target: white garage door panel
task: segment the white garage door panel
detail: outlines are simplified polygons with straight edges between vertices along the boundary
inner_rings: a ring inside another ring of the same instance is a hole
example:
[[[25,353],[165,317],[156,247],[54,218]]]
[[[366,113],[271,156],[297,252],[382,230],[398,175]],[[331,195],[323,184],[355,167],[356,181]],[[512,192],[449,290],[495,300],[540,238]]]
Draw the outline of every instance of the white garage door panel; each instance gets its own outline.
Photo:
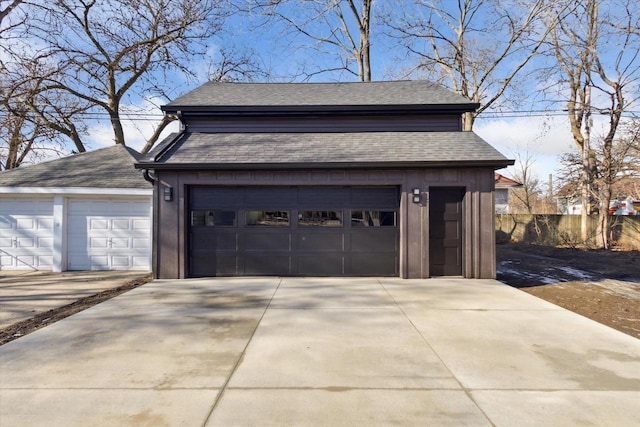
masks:
[[[150,205],[148,200],[132,201],[124,201],[112,200],[106,201],[70,200],[68,206],[69,210],[68,221],[68,270],[93,270],[102,269],[125,270],[150,270]]]
[[[3,198],[0,202],[0,269],[51,269],[53,260],[53,199],[30,200]]]

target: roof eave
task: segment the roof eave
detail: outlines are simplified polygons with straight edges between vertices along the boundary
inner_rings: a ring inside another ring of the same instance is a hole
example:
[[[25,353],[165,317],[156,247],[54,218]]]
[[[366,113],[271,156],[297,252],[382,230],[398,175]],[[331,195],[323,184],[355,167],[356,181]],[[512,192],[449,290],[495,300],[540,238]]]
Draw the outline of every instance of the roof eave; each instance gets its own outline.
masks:
[[[289,170],[312,169],[365,169],[380,168],[387,169],[410,168],[433,168],[456,167],[488,167],[496,169],[512,165],[516,162],[510,159],[502,160],[480,160],[458,161],[415,161],[393,162],[384,161],[376,162],[318,162],[264,163],[164,163],[144,162],[136,163],[135,167],[139,169],[168,170]]]
[[[319,105],[247,106],[193,105],[175,105],[169,104],[160,107],[167,114],[186,113],[193,115],[259,115],[282,114],[293,115],[316,114],[351,114],[364,113],[369,114],[382,113],[386,114],[411,112],[415,113],[426,112],[431,114],[444,113],[462,113],[478,110],[479,103],[455,103],[453,104],[443,104],[371,105]]]

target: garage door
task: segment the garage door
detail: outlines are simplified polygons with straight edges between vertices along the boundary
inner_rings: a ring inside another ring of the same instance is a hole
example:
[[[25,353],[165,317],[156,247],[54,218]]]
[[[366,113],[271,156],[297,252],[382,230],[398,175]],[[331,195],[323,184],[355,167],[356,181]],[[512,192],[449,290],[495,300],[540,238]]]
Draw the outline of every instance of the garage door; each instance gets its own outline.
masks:
[[[148,200],[75,200],[71,199],[68,203],[67,230],[68,243],[67,260],[69,270],[143,270],[148,271],[150,267],[150,206]]]
[[[1,198],[0,203],[0,269],[51,269],[53,260],[53,200],[30,200]]]
[[[193,186],[189,193],[189,273],[191,277],[214,276],[261,275],[328,276],[398,276],[398,265],[399,230],[398,225],[399,193],[397,187],[207,187]]]

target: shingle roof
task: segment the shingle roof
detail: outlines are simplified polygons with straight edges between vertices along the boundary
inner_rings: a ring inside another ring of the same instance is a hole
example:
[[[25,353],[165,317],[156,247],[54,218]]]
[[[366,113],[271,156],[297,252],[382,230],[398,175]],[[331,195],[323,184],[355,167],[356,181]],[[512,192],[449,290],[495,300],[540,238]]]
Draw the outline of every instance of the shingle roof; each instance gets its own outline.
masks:
[[[270,108],[304,106],[373,106],[377,107],[407,105],[423,106],[446,105],[453,105],[464,110],[471,110],[478,106],[467,99],[431,82],[423,81],[387,81],[383,82],[323,83],[243,83],[209,82],[163,106],[164,110],[172,111],[179,110],[183,107],[266,107]]]
[[[134,169],[134,164],[141,156],[136,151],[118,144],[110,147],[74,155],[37,164],[0,172],[0,187],[41,187],[56,188],[72,187],[148,189],[152,186],[143,177],[140,171]]]
[[[514,188],[523,187],[523,184],[520,183],[505,176],[498,173],[494,173],[495,183],[496,188]]]
[[[380,165],[421,165],[425,166],[446,165],[481,165],[506,166],[513,163],[472,132],[373,132],[331,133],[230,133],[220,134],[195,132],[180,135],[173,146],[165,144],[168,149],[164,154],[160,147],[142,159],[140,163],[153,168],[170,167],[220,167],[275,166],[318,167],[322,165],[343,166],[375,164]]]

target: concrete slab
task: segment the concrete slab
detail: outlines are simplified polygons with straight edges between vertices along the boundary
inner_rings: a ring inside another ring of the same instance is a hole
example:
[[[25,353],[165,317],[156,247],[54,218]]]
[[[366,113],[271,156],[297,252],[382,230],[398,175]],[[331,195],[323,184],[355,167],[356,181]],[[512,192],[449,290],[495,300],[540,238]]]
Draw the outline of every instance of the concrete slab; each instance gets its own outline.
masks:
[[[201,389],[194,390],[110,389],[66,389],[55,389],[2,390],[2,398],[0,402],[0,423],[3,427],[18,426],[38,426],[57,427],[80,426],[133,426],[140,427],[179,426],[190,427],[203,425],[209,414],[212,402],[216,399],[219,390]]]
[[[378,279],[381,284],[397,304],[404,308],[413,308],[419,310],[447,309],[488,310],[526,310],[533,311],[562,310],[562,308],[537,298],[530,299],[530,295],[495,280],[471,280],[460,278],[443,278],[424,280],[409,280],[389,278]]]
[[[429,310],[408,308],[404,310],[416,327],[464,387],[472,389],[535,389],[640,390],[640,341],[632,337],[565,310],[544,311],[512,310]]]
[[[602,391],[518,391],[488,390],[470,392],[474,399],[496,426],[526,426],[536,427],[541,425],[555,426],[638,426],[640,418],[640,392]]]
[[[0,419],[3,427],[30,425],[101,426],[144,425],[560,425],[637,425],[640,395],[640,341],[494,281],[468,280],[324,279],[236,278],[155,281],[0,347]]]
[[[110,289],[124,285],[128,281],[148,275],[148,272],[131,271],[86,271],[55,273],[47,271],[0,271],[0,328],[28,319],[40,313],[69,304],[82,298]]]
[[[486,426],[492,425],[475,404],[464,391],[442,390],[384,390],[348,389],[318,390],[292,389],[260,390],[245,390],[228,388],[206,426],[319,426],[387,426],[391,425],[412,426]]]
[[[398,310],[288,310],[270,309],[261,322],[237,370],[229,382],[230,387],[257,388],[375,388],[460,389],[460,385],[428,345]]]

